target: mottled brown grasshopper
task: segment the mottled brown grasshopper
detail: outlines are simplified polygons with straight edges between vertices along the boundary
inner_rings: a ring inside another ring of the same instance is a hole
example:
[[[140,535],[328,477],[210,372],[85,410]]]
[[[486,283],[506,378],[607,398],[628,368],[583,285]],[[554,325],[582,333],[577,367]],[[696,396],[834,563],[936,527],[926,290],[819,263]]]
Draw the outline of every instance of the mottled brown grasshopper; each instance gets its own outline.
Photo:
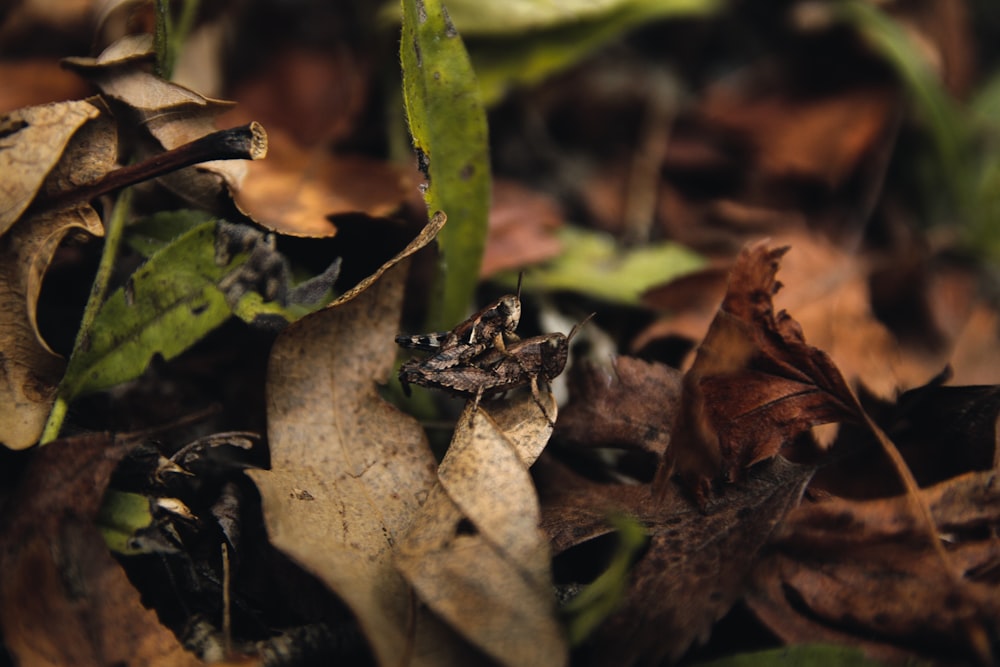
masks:
[[[467,362],[490,349],[505,350],[507,342],[519,340],[514,332],[519,324],[521,313],[520,293],[521,281],[519,276],[516,294],[505,295],[483,308],[449,332],[439,332],[417,335],[400,335],[395,338],[397,344],[405,348],[425,351],[434,353],[418,362],[427,371],[444,370]]]
[[[444,368],[428,368],[423,360],[412,360],[401,365],[399,379],[407,393],[411,384],[445,390],[452,394],[473,398],[473,408],[470,415],[474,416],[481,399],[526,385],[530,385],[533,398],[549,421],[553,422],[539,396],[539,382],[549,383],[562,372],[568,359],[569,343],[580,327],[590,319],[593,314],[574,327],[568,335],[556,332],[513,342],[503,350],[492,348],[463,362]]]

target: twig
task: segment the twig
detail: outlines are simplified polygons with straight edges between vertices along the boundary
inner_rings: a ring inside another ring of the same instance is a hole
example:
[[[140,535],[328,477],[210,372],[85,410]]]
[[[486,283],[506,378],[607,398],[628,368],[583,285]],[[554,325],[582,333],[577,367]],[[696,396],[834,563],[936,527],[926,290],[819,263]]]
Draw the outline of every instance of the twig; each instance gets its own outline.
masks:
[[[173,149],[150,157],[141,162],[113,170],[94,183],[70,190],[34,204],[27,214],[31,215],[68,208],[138,183],[170,173],[189,166],[209,161],[239,159],[256,160],[264,158],[267,152],[267,135],[262,126],[255,121],[245,125],[211,133]]]

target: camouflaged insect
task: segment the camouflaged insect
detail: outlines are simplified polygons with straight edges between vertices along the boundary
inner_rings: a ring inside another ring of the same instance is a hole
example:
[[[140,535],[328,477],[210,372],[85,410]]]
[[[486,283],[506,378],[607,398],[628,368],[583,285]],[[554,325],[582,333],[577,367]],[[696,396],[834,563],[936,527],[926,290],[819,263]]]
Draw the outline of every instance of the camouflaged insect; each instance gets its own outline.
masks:
[[[591,316],[572,329],[568,335],[556,332],[517,341],[509,345],[503,350],[493,348],[466,362],[443,369],[430,369],[418,359],[402,364],[398,378],[408,394],[410,384],[440,389],[456,395],[473,398],[473,416],[481,399],[530,384],[533,398],[551,423],[552,421],[540,399],[539,382],[549,383],[564,370],[568,358],[569,344],[576,332]]]
[[[423,366],[428,371],[444,370],[467,362],[490,349],[505,350],[508,342],[518,341],[515,331],[520,321],[521,311],[519,278],[517,293],[505,295],[483,308],[449,332],[439,332],[417,335],[400,335],[395,338],[397,344],[405,348],[433,352],[429,357],[412,362]]]

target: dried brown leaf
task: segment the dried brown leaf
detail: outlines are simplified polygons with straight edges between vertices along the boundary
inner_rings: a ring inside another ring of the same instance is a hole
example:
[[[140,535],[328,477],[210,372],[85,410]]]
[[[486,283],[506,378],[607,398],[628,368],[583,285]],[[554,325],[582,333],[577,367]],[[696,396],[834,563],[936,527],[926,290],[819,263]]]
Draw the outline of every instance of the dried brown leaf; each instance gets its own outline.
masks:
[[[500,271],[514,269],[551,259],[560,253],[562,245],[554,232],[562,225],[564,217],[559,205],[553,198],[509,180],[495,179],[491,200],[488,235],[480,275],[483,279]]]
[[[286,134],[270,132],[268,159],[248,163],[246,176],[236,199],[240,207],[261,224],[276,231],[297,236],[326,237],[335,235],[338,227],[327,217],[345,213],[363,212],[373,216],[384,216],[396,211],[416,189],[416,180],[408,173],[386,162],[359,156],[334,155],[325,149],[306,150],[295,145]]]
[[[64,367],[63,360],[50,349],[37,329],[36,306],[46,269],[62,239],[74,229],[101,236],[104,228],[95,210],[85,203],[66,209],[35,213],[31,201],[47,199],[99,180],[114,167],[117,156],[116,130],[110,116],[103,112],[98,101],[92,100],[57,104],[21,110],[5,116],[7,149],[0,151],[0,165],[18,177],[5,180],[6,188],[0,197],[0,214],[6,233],[0,240],[0,308],[6,315],[0,322],[0,427],[2,444],[15,449],[27,448],[38,440]]]
[[[748,471],[745,477],[700,507],[674,485],[662,499],[655,499],[648,486],[580,484],[565,473],[560,474],[561,489],[545,497],[545,528],[560,551],[609,531],[607,518],[612,511],[629,514],[646,526],[651,538],[648,549],[632,569],[627,596],[620,609],[601,626],[579,653],[581,664],[604,665],[659,664],[665,660],[676,660],[692,645],[706,640],[713,625],[742,595],[747,578],[771,532],[789,510],[797,504],[814,468],[793,464],[779,456]]]
[[[89,121],[100,116],[100,109],[87,101],[77,100],[21,109],[0,116],[0,140],[3,148],[0,152],[0,171],[5,174],[0,191],[0,234],[6,232],[27,209],[38,192],[47,176],[60,160],[71,138]]]
[[[62,238],[72,229],[81,229],[96,235],[104,233],[101,221],[91,206],[82,206],[75,209],[46,214],[19,221],[0,242],[0,310],[7,315],[0,319],[0,413],[0,436],[3,445],[13,449],[27,448],[37,442],[52,404],[65,364],[61,357],[52,351],[38,332],[36,320],[36,305],[45,271]]]
[[[679,403],[681,390],[681,373],[667,365],[647,362],[633,357],[619,356],[613,362],[611,373],[593,364],[575,366],[570,384],[570,402],[563,411],[557,424],[557,432],[559,436],[575,444],[597,447],[619,447],[647,452],[662,456],[670,441],[670,434]]]
[[[748,466],[776,455],[785,444],[815,425],[859,417],[860,405],[827,354],[807,344],[799,326],[785,311],[775,314],[771,298],[781,285],[775,280],[780,258],[788,248],[770,249],[760,244],[743,249],[733,268],[726,297],[698,351],[694,364],[685,376],[681,411],[664,464],[659,474],[660,484],[669,476],[672,468],[704,494],[710,481],[720,475],[731,480]]]
[[[957,582],[942,568],[939,556],[927,541],[923,522],[912,512],[912,499],[902,496],[870,501],[855,501],[833,498],[794,509],[774,536],[769,554],[755,571],[749,602],[752,609],[767,626],[788,642],[824,640],[860,646],[876,658],[896,660],[917,656],[933,659],[983,659],[980,638],[1000,635],[997,569],[1000,564],[1000,546],[993,536],[1000,525],[1000,497],[996,471],[965,474],[919,492],[940,532],[949,541],[948,557],[963,577]]]
[[[215,131],[215,117],[232,107],[233,103],[209,98],[179,85],[154,76],[142,65],[150,57],[152,42],[149,35],[130,35],[109,46],[98,58],[68,58],[64,62],[99,88],[106,97],[128,106],[138,121],[164,149],[170,150]],[[239,189],[247,168],[244,160],[219,160],[204,163],[161,176],[159,182],[192,204],[210,210],[218,209],[220,195]]]
[[[472,643],[503,665],[561,665],[567,661],[567,644],[555,612],[555,602],[550,574],[548,544],[539,526],[540,514],[535,491],[527,467],[537,458],[552,432],[549,419],[556,409],[551,395],[546,395],[548,417],[528,394],[497,407],[480,406],[470,423],[471,404],[461,416],[452,442],[438,472],[440,482],[420,511],[405,539],[399,543],[395,560],[401,572],[414,587],[421,600]]]
[[[121,443],[115,443],[106,435],[92,435],[50,443],[35,454],[16,492],[7,500],[0,524],[0,621],[5,647],[21,665],[62,666],[149,665],[179,667],[204,664],[185,651],[174,635],[160,624],[154,611],[144,608],[139,595],[109,551],[93,523],[111,473],[127,448]]]

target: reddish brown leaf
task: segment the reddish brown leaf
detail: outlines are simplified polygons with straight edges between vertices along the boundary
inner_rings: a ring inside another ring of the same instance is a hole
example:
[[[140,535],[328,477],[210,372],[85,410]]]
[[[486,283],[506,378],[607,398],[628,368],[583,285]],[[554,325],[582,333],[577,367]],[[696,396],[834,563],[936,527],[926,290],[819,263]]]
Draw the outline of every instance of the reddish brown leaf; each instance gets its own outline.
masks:
[[[608,532],[607,518],[611,512],[626,512],[649,528],[650,547],[633,569],[625,603],[593,635],[578,656],[585,665],[657,664],[678,658],[693,644],[707,640],[714,622],[723,616],[742,594],[744,582],[769,534],[798,500],[814,469],[777,458],[750,471],[742,481],[707,501],[703,510],[673,484],[664,500],[655,500],[646,485],[601,485],[583,482],[566,471],[545,466],[541,483],[558,481],[561,491],[543,498],[543,526],[552,536],[557,550],[563,550]]]
[[[18,490],[8,499],[0,523],[0,623],[6,647],[21,665],[157,665],[185,666],[203,664],[185,650],[171,632],[160,625],[154,612],[143,608],[140,597],[110,554],[93,522],[113,468],[127,448],[102,434],[54,442],[39,450],[25,472]]]
[[[941,535],[950,541],[949,558],[963,576],[957,584],[941,566],[940,559],[928,543],[922,522],[912,513],[912,499],[903,496],[871,501],[833,499],[799,507],[791,512],[773,538],[773,549],[756,570],[749,600],[751,608],[766,625],[787,642],[830,641],[861,646],[874,657],[893,661],[916,656],[937,660],[989,660],[987,638],[1000,635],[997,568],[1000,563],[1000,547],[993,536],[1000,525],[1000,499],[995,471],[966,474],[920,492],[923,501],[927,503]]]
[[[663,364],[653,363],[630,357],[623,356],[615,358],[611,374],[596,365],[576,366],[570,386],[571,401],[561,413],[556,429],[557,435],[576,444],[600,447],[618,447],[648,452],[661,456],[668,446],[673,419],[680,399],[681,375],[679,371]]]
[[[693,483],[703,495],[710,480],[720,475],[732,481],[745,468],[777,454],[783,446],[813,426],[856,417],[860,409],[853,394],[826,353],[807,344],[798,323],[783,311],[775,314],[771,298],[781,286],[775,279],[780,260],[788,248],[770,249],[760,244],[743,249],[734,266],[724,302],[700,347],[695,362],[684,378],[681,410],[658,484],[662,484],[672,470]]]
[[[563,224],[563,214],[556,200],[540,192],[534,191],[512,181],[498,179],[494,181],[489,220],[488,237],[480,273],[484,278],[504,270],[514,269],[553,258],[560,252],[562,245],[554,232]]]

